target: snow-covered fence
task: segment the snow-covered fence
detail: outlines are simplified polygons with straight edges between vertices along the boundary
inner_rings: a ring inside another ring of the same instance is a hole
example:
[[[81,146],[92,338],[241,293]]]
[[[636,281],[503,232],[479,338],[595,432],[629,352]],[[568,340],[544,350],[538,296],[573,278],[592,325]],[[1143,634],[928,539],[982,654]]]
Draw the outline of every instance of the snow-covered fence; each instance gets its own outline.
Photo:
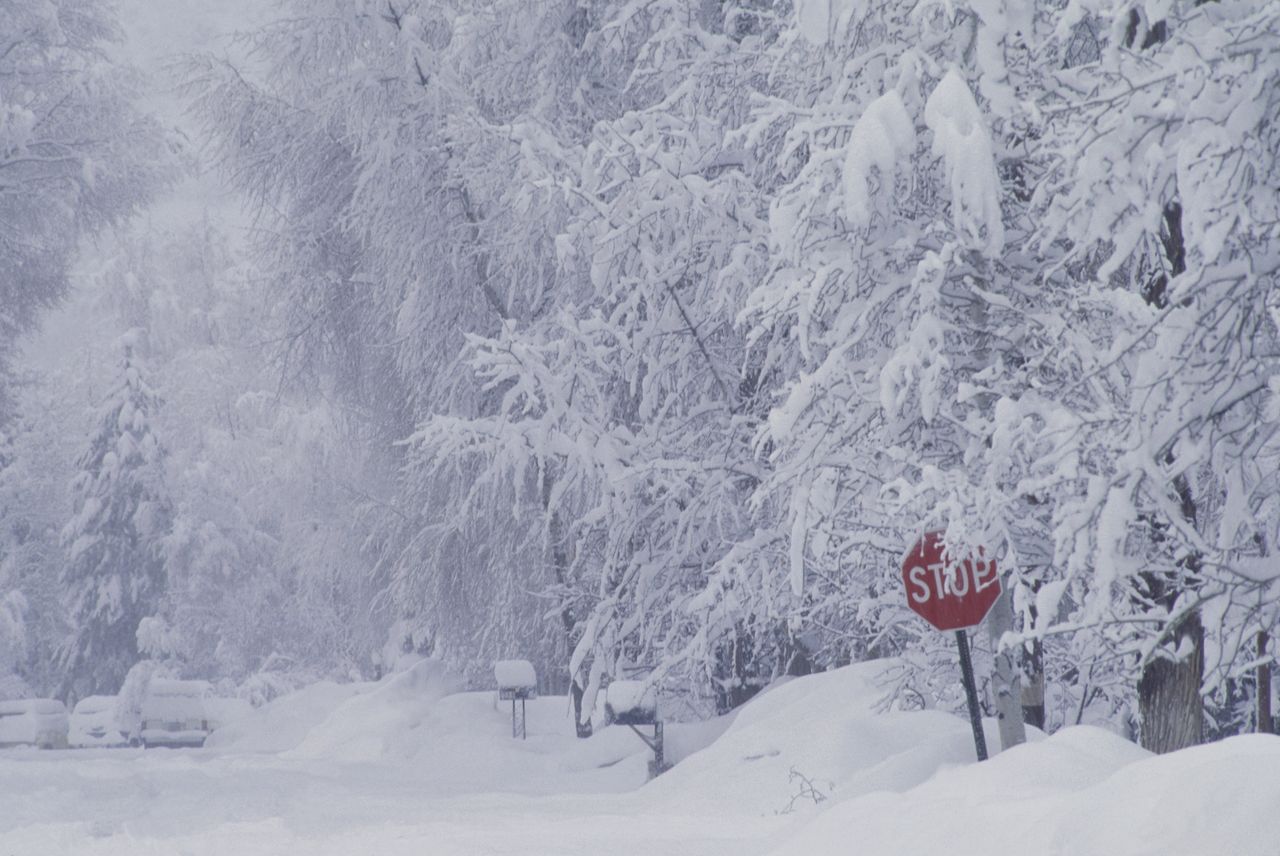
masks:
[[[519,736],[523,739],[527,737],[525,709],[526,700],[537,697],[537,675],[533,666],[528,660],[501,660],[494,663],[494,674],[501,700],[512,700],[512,738]]]

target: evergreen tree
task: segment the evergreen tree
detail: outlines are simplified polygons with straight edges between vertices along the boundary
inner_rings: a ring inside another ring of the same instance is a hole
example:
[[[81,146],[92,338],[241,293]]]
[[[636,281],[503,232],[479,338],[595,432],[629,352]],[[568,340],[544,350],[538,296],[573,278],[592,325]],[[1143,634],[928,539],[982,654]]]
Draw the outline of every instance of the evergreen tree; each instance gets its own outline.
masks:
[[[163,450],[151,427],[160,401],[147,384],[139,353],[139,332],[126,335],[119,380],[106,398],[98,423],[72,483],[74,515],[61,534],[67,557],[62,580],[73,632],[60,653],[64,694],[78,698],[94,693],[115,692],[139,655],[137,632],[140,621],[152,614],[165,589],[166,573],[159,546],[168,529],[171,513],[163,482]]]

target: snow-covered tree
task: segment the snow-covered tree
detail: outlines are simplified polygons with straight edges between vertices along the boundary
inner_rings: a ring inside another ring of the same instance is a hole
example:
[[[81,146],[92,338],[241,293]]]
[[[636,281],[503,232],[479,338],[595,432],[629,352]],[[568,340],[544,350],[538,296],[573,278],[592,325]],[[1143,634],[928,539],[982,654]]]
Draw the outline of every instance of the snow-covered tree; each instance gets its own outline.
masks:
[[[14,596],[9,606],[25,603],[25,609],[10,608],[10,630],[21,629],[21,643],[9,649],[18,659],[10,663],[24,684],[39,694],[48,694],[58,684],[54,653],[68,631],[57,578],[64,559],[58,535],[66,520],[67,492],[79,448],[72,434],[87,426],[78,417],[84,385],[69,377],[53,377],[56,392],[28,377],[18,385],[15,400],[20,416],[11,422],[12,430],[0,461],[0,589]]]
[[[121,222],[145,203],[166,174],[169,161],[157,123],[140,113],[131,101],[132,73],[107,61],[104,46],[119,36],[109,5],[98,0],[43,0],[39,2],[10,2],[0,5],[0,115],[0,220],[6,224],[0,235],[0,372],[4,370],[19,335],[30,327],[39,311],[54,305],[67,291],[69,271],[81,237]],[[6,417],[3,377],[0,373],[0,419]]]
[[[153,428],[160,402],[148,384],[142,356],[144,331],[131,332],[123,342],[124,354],[115,384],[105,397],[95,429],[72,484],[74,514],[61,533],[66,556],[61,583],[70,614],[71,635],[60,652],[64,693],[72,697],[116,692],[128,671],[139,658],[138,633],[140,622],[155,612],[165,591],[166,573],[160,547],[170,525],[171,509],[164,479],[164,450]]]
[[[476,667],[515,648],[570,675],[580,696],[633,669],[735,702],[774,674],[891,652],[950,684],[951,658],[905,607],[896,574],[903,551],[926,529],[943,528],[956,553],[981,545],[997,556],[1010,589],[1013,629],[981,656],[1023,648],[1034,683],[1047,676],[1058,722],[1094,707],[1117,719],[1137,701],[1146,734],[1159,750],[1196,739],[1200,698],[1240,678],[1280,601],[1266,563],[1278,536],[1275,485],[1276,70],[1275,11],[1267,3],[1014,5],[988,2],[649,2],[335,3],[291,3],[289,17],[253,37],[247,61],[197,60],[191,84],[229,171],[258,204],[263,266],[288,390],[338,403],[346,438],[367,451],[351,477],[351,509],[391,611],[448,656]]]
[[[41,314],[67,295],[72,269],[83,239],[124,222],[147,202],[169,174],[171,162],[159,126],[134,105],[134,73],[108,60],[106,47],[120,37],[111,6],[99,0],[45,0],[0,4],[0,162],[0,306],[0,433],[12,437],[11,455],[0,464],[0,590],[14,591],[7,614],[16,617],[18,600],[26,601],[24,678],[31,687],[48,692],[54,680],[51,649],[64,627],[55,589],[61,555],[57,538],[60,494],[51,486],[65,466],[55,458],[62,445],[49,437],[76,424],[44,421],[63,406],[46,406],[21,378],[16,390],[12,361],[21,337],[33,327]],[[14,412],[34,406],[36,412]]]
[[[1277,8],[1268,3],[1176,4],[1166,7],[1139,5],[1091,22],[1076,9],[1062,24],[1099,27],[1109,34],[1098,60],[1058,75],[1061,88],[1046,103],[1056,162],[1038,196],[1043,215],[1038,246],[1069,246],[1051,281],[1073,278],[1098,287],[1080,291],[1079,306],[1093,318],[1092,337],[1077,339],[1084,407],[1069,444],[1091,483],[1058,504],[1058,551],[1069,579],[1092,574],[1087,618],[1119,623],[1112,648],[1139,650],[1144,745],[1162,752],[1198,742],[1203,729],[1200,695],[1255,657],[1250,633],[1273,625],[1280,593],[1275,574],[1262,570],[1276,538],[1276,487],[1268,466],[1278,439],[1268,403],[1278,364],[1275,290],[1280,269],[1280,191],[1276,191],[1280,76]]]
[[[572,191],[553,270],[562,296],[556,311],[512,317],[497,336],[472,339],[470,364],[481,384],[503,395],[495,411],[465,418],[445,413],[423,422],[415,436],[415,469],[447,474],[450,460],[479,462],[481,487],[500,482],[514,487],[514,502],[543,527],[560,615],[569,635],[570,673],[589,699],[605,680],[639,667],[657,679],[663,672],[713,667],[717,649],[736,633],[758,633],[761,649],[783,619],[778,610],[726,611],[707,621],[697,596],[723,561],[752,590],[770,586],[751,556],[733,551],[738,542],[766,541],[747,502],[759,476],[751,443],[761,413],[760,379],[735,320],[745,292],[760,270],[759,201],[743,170],[746,155],[730,138],[748,113],[749,83],[759,71],[759,34],[745,48],[735,38],[736,18],[718,15],[707,3],[597,6],[598,22],[586,42],[627,72],[616,115],[603,115],[584,141],[577,171],[564,179]],[[709,693],[707,674],[694,679]]]
[[[473,562],[492,569],[527,566],[532,538],[493,512],[462,527],[449,525],[447,499],[457,487],[448,481],[416,479],[402,496],[397,485],[405,436],[431,411],[481,412],[492,395],[477,390],[458,369],[467,333],[495,334],[506,320],[554,312],[556,237],[572,197],[558,183],[581,159],[575,147],[626,66],[587,62],[597,10],[569,2],[478,4],[378,3],[296,4],[295,14],[255,36],[250,61],[236,65],[205,59],[192,67],[199,108],[210,124],[227,165],[271,221],[258,250],[283,313],[279,355],[289,386],[342,400],[361,443],[372,450],[366,517],[376,521],[369,542],[383,559],[401,612],[433,611],[444,637],[463,613],[439,594],[495,579],[473,571]],[[516,576],[509,591],[526,618],[546,608]],[[515,644],[469,628],[462,635],[489,638],[484,650]],[[542,648],[544,634],[515,634]],[[461,651],[470,647],[442,637],[444,648]],[[461,567],[439,565],[447,553],[459,558]],[[485,603],[490,596],[476,588],[474,602]]]

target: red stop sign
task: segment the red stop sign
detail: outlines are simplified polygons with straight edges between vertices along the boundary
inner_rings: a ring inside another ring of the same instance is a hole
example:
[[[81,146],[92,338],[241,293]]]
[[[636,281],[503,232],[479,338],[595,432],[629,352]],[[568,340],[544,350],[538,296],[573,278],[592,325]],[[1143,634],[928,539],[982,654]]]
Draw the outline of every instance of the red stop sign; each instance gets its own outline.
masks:
[[[970,627],[981,623],[1002,592],[995,560],[985,558],[980,554],[956,564],[953,558],[954,571],[949,575],[943,557],[943,531],[934,531],[925,534],[911,549],[904,559],[902,571],[908,606],[940,631],[947,631]]]

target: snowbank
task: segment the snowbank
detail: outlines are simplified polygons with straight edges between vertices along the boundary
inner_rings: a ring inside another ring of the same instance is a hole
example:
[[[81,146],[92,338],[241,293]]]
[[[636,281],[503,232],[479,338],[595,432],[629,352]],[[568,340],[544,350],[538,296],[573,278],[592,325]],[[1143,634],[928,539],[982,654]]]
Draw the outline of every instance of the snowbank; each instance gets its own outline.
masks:
[[[1104,729],[1087,726],[1066,729],[1049,738],[1032,731],[1029,742],[977,764],[967,721],[939,711],[879,712],[884,694],[879,679],[891,662],[861,664],[788,682],[748,703],[722,737],[644,788],[641,794],[661,805],[679,805],[717,814],[729,812],[791,815],[794,824],[774,856],[819,856],[856,852],[864,856],[939,853],[989,856],[1155,854],[1277,856],[1280,846],[1280,737],[1253,735],[1157,757]],[[999,747],[998,729],[992,719],[984,723],[989,748]]]
[[[284,695],[213,732],[205,743],[206,747],[228,752],[247,753],[280,753],[296,748],[308,734],[328,718],[343,703],[374,688],[374,683],[337,684],[325,681]]]
[[[528,740],[511,739],[510,703],[498,702],[496,691],[454,693],[455,681],[438,663],[425,662],[376,684],[318,685],[279,699],[210,738],[214,749],[158,753],[124,749],[62,752],[0,751],[0,851],[47,854],[350,854],[598,854],[607,840],[609,852],[797,856],[947,853],[958,856],[1194,854],[1198,856],[1277,856],[1280,846],[1280,738],[1253,736],[1156,758],[1105,730],[1078,726],[975,764],[967,721],[938,711],[882,712],[881,676],[891,663],[866,664],[777,684],[732,715],[700,724],[667,724],[667,755],[677,766],[645,785],[649,749],[628,728],[606,727],[586,741],[575,738],[569,702],[565,697],[539,698],[528,703]],[[999,745],[994,724],[989,722],[988,745]]]
[[[285,753],[285,757],[350,761],[377,761],[414,754],[414,732],[430,714],[441,699],[460,690],[462,683],[439,660],[423,660],[404,672],[398,673],[366,692],[357,694],[343,702],[303,737],[296,747]]]
[[[694,802],[713,808],[768,813],[793,811],[834,796],[843,797],[880,790],[901,791],[923,782],[944,766],[974,761],[972,734],[966,721],[939,711],[879,712],[886,696],[879,679],[894,661],[876,661],[797,679],[772,687],[745,705],[724,735],[707,749],[692,756],[646,788],[653,795]],[[989,747],[1001,745],[993,720],[984,724]]]
[[[437,661],[423,660],[408,670],[375,683],[340,685],[325,682],[281,697],[211,735],[206,746],[223,754],[275,753],[291,764],[387,765],[430,773],[423,790],[436,795],[490,791],[530,794],[577,793],[614,793],[632,791],[645,784],[651,751],[628,727],[602,727],[586,741],[576,736],[569,698],[562,696],[536,698],[525,702],[527,740],[512,739],[510,701],[499,701],[496,692],[456,692],[459,682]],[[666,758],[675,763],[709,745],[724,733],[733,719],[731,715],[705,722],[668,724],[666,731]]]
[[[1273,808],[1280,804],[1280,737],[1250,735],[1157,758],[1101,728],[1083,726],[1066,729],[1042,743],[1017,747],[986,762],[944,769],[924,783],[903,793],[884,792],[861,795],[836,803],[775,852],[775,856],[810,856],[846,852],[854,840],[859,854],[945,853],[1014,856],[1043,853],[1095,856],[1158,854],[1272,856],[1280,851],[1280,815]]]

